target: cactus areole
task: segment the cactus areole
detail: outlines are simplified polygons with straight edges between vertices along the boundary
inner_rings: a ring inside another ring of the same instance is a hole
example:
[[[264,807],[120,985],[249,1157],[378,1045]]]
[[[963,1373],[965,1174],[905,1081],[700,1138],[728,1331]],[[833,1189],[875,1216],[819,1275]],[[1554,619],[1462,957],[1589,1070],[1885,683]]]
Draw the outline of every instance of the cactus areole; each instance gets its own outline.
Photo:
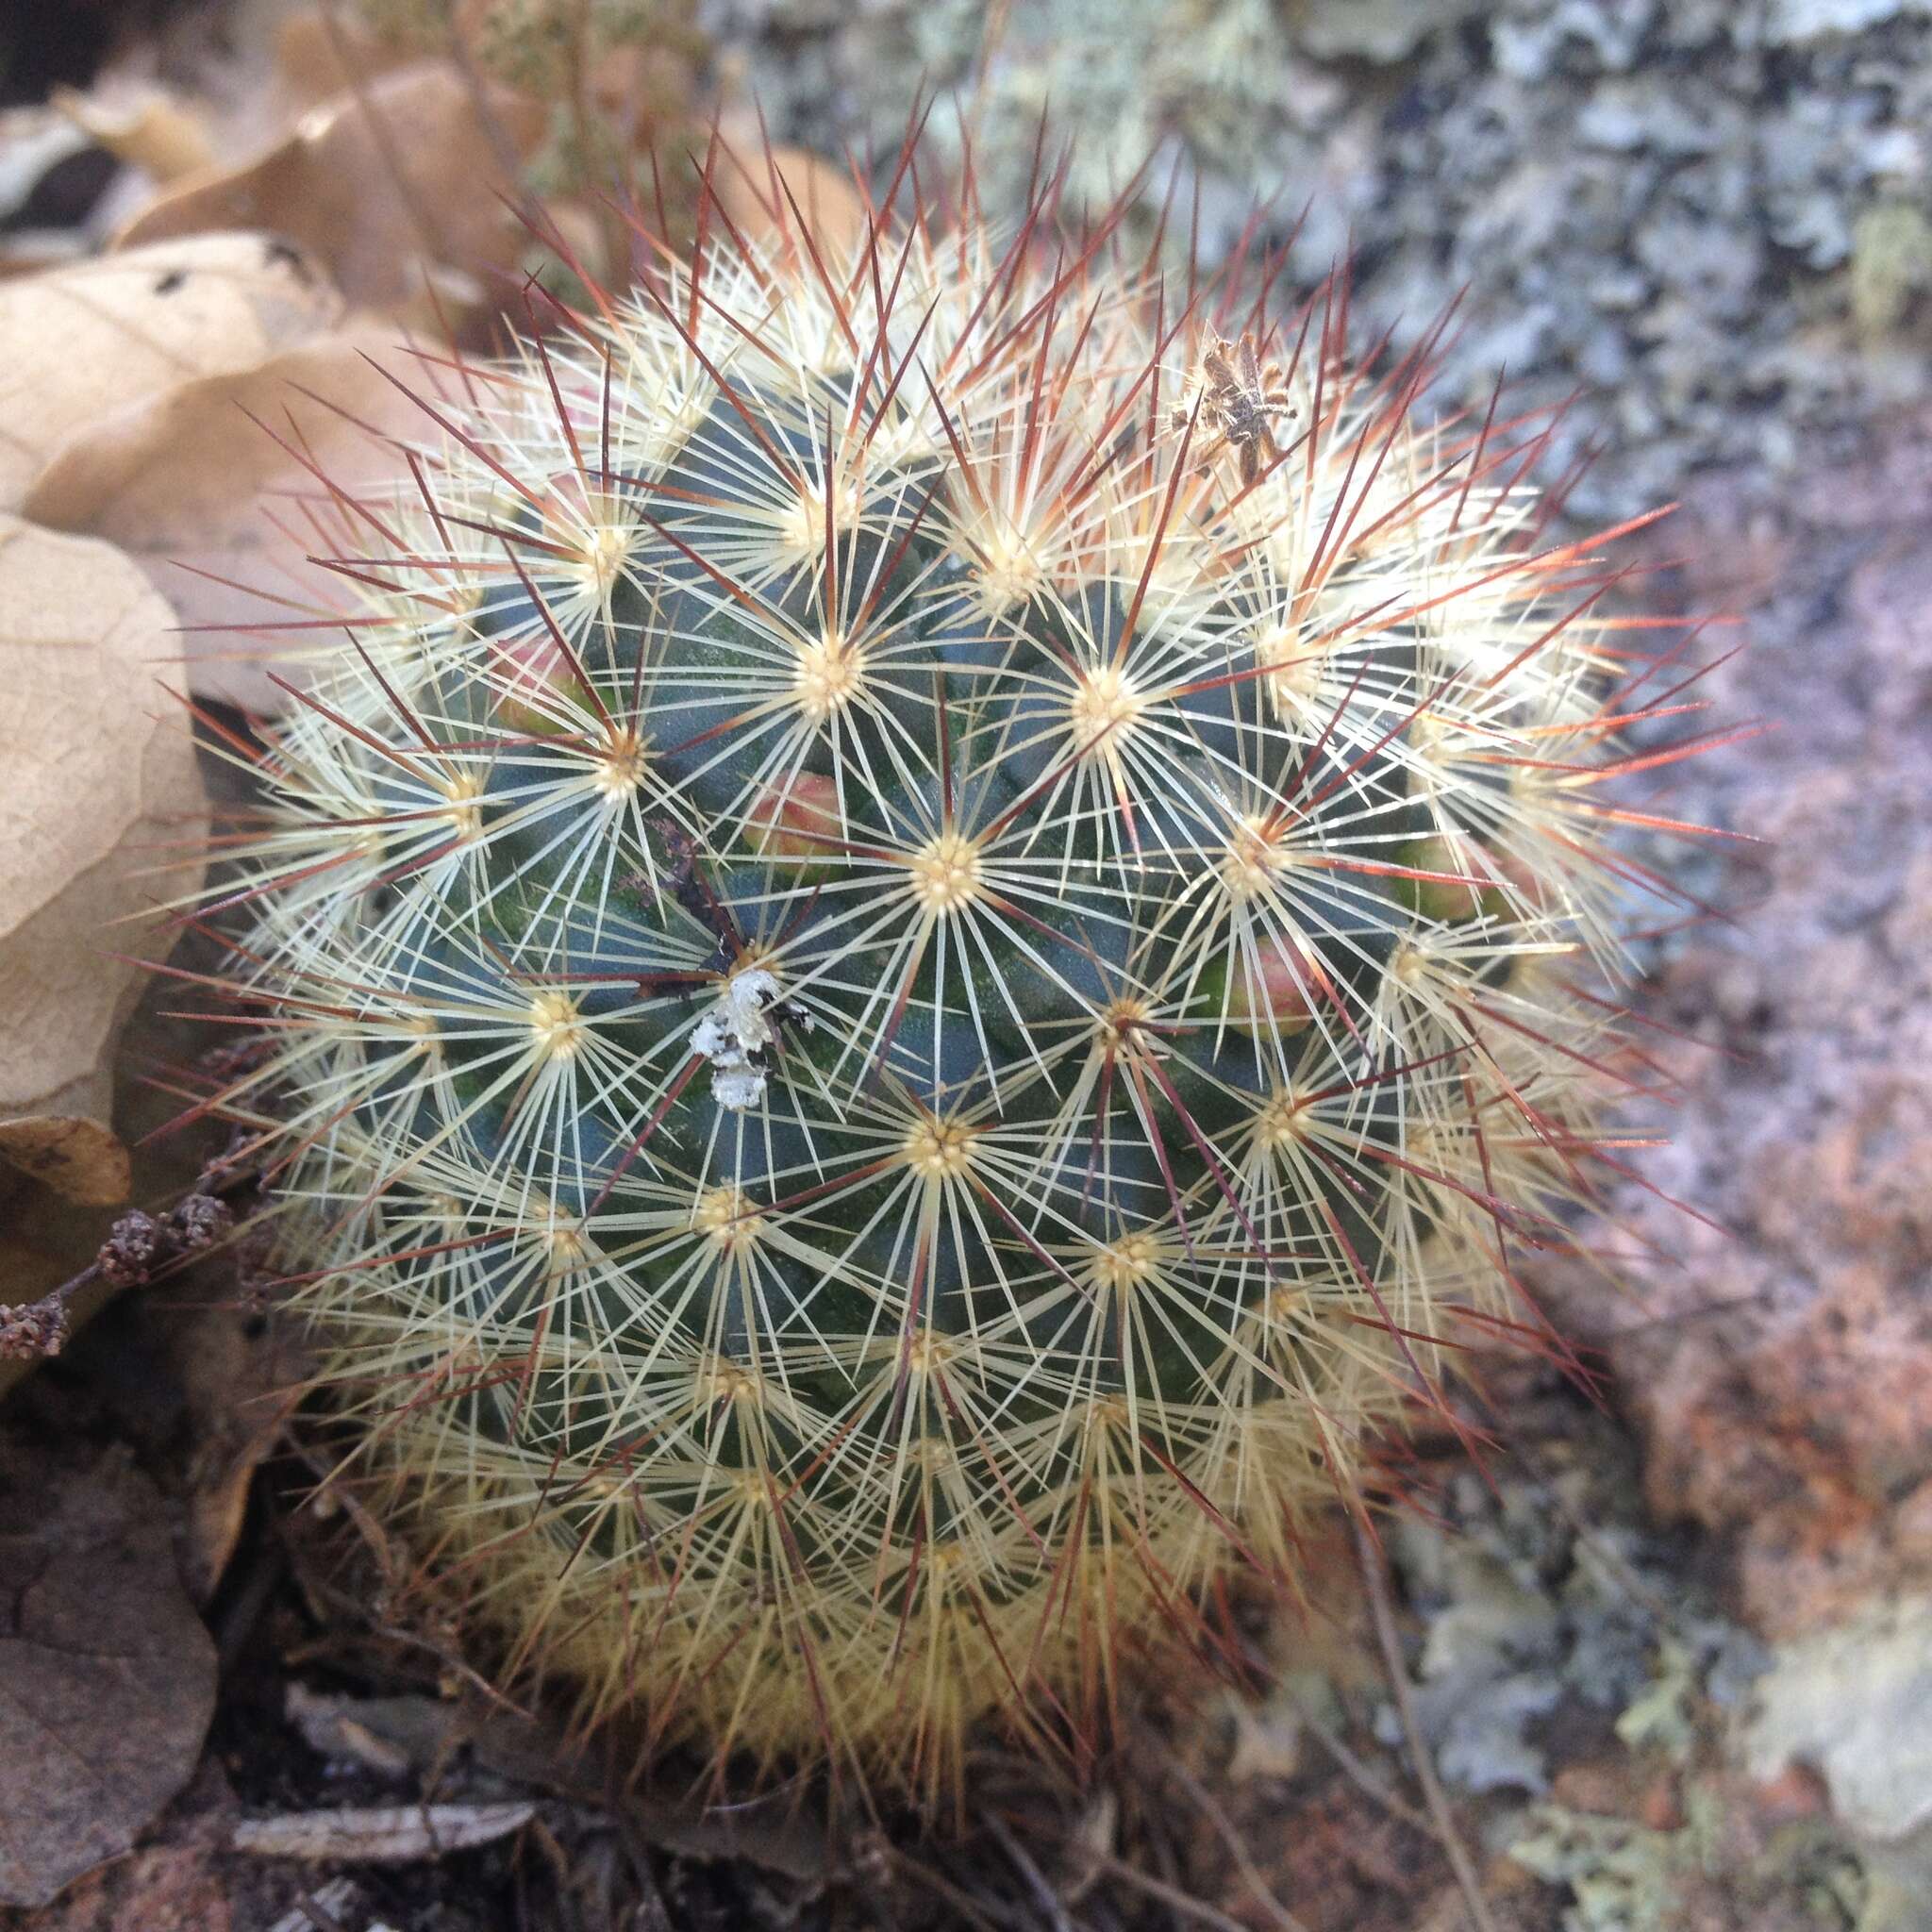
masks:
[[[225,1103],[258,1124],[278,1167],[292,1300],[312,1320],[345,1468],[509,1677],[568,1686],[584,1718],[633,1712],[651,1737],[776,1764],[826,1757],[932,1789],[954,1777],[965,1727],[994,1714],[1039,1737],[1082,1735],[1131,1659],[1199,1631],[1202,1587],[1237,1568],[1293,1589],[1310,1511],[1376,1496],[1389,1442],[1435,1411],[1451,1352],[1541,1330],[1517,1274],[1610,1159],[1593,1123],[1618,1083],[1617,927],[1636,866],[1606,844],[1620,732],[1674,680],[1615,644],[1599,550],[1548,536],[1549,502],[1524,484],[1538,425],[1416,420],[1427,353],[1363,374],[1348,362],[1333,288],[1276,317],[1240,286],[1163,281],[1112,239],[1048,244],[1049,209],[1010,237],[903,209],[850,238],[809,235],[787,204],[755,244],[716,218],[697,251],[487,369],[416,364],[424,429],[403,486],[353,506],[358,615],[268,741],[269,822],[226,890],[240,996],[277,1045]]]

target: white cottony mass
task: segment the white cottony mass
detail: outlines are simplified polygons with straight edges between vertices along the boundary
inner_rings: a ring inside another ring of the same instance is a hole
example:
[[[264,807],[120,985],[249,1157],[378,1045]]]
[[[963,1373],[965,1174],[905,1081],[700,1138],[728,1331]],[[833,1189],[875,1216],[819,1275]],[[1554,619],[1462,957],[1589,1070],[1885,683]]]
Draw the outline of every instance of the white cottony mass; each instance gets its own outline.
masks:
[[[711,1062],[714,1069],[712,1094],[718,1105],[731,1111],[744,1111],[760,1104],[766,1090],[766,1073],[754,1062],[753,1056],[772,1043],[775,1034],[763,1010],[778,996],[778,982],[768,970],[754,969],[735,974],[724,985],[717,1005],[699,1023],[692,1035],[692,1050]]]

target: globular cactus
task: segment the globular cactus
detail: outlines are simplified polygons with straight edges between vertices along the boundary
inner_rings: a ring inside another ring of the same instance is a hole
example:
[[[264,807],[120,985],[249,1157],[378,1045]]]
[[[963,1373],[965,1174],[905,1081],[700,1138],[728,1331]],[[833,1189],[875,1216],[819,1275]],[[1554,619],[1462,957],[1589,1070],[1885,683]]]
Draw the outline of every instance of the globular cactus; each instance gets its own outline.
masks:
[[[1646,702],[1596,603],[1609,576],[1592,550],[1546,539],[1528,430],[1416,422],[1426,354],[1368,376],[1346,362],[1333,288],[1277,323],[1229,286],[1168,286],[1112,242],[1052,242],[1044,206],[1009,240],[917,209],[844,239],[811,234],[780,194],[756,244],[712,218],[697,253],[492,368],[425,364],[425,428],[408,488],[355,508],[362,541],[340,558],[368,606],[263,757],[271,821],[225,890],[239,994],[276,1050],[225,1096],[278,1159],[294,1301],[313,1320],[334,1411],[357,1431],[345,1473],[472,1616],[508,1676],[569,1684],[586,1719],[636,1709],[648,1735],[771,1763],[826,1756],[936,1788],[954,1776],[963,1727],[991,1712],[1045,1738],[1104,1714],[1125,1660],[1200,1628],[1201,1589],[1232,1566],[1295,1589],[1309,1512],[1376,1493],[1387,1442],[1432,1410],[1452,1352],[1517,1336],[1557,1347],[1520,1293],[1520,1257],[1562,1241],[1563,1202],[1591,1194],[1602,1096],[1619,1084],[1613,920],[1641,865],[1606,843],[1618,737]]]

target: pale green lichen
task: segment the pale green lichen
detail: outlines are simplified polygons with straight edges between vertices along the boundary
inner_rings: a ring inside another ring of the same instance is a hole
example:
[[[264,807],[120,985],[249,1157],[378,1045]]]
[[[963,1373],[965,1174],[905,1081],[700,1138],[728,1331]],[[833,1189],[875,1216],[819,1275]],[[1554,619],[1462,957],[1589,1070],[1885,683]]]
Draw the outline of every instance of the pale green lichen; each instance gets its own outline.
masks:
[[[1849,297],[1854,321],[1863,335],[1887,335],[1903,324],[1916,302],[1932,291],[1932,222],[1919,206],[1904,202],[1887,202],[1863,211],[1854,224],[1849,275]]]
[[[1845,1624],[1780,1646],[1757,1687],[1757,1708],[1745,1736],[1745,1756],[1755,1774],[1769,1779],[1792,1761],[1813,1765],[1825,1776],[1837,1813],[1851,1826],[1877,1840],[1901,1840],[1932,1823],[1932,1599],[1873,1604]]]

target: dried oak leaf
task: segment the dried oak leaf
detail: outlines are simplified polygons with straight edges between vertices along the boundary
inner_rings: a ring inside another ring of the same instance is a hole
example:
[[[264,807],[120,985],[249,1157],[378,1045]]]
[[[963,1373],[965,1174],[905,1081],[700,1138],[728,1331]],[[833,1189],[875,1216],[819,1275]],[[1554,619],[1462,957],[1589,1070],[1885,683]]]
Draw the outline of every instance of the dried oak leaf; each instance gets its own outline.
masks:
[[[541,106],[497,87],[473,92],[448,64],[430,61],[396,69],[310,111],[289,137],[254,161],[220,174],[183,181],[127,224],[116,241],[121,248],[220,228],[269,226],[314,253],[353,305],[404,319],[426,330],[456,325],[497,292],[491,280],[508,275],[528,240],[528,231],[506,202],[505,163],[526,160],[543,133],[546,116]]]
[[[177,658],[171,610],[135,565],[107,545],[0,516],[0,686],[7,693],[8,727],[0,737],[0,1157],[12,1157],[55,1186],[92,1201],[116,1200],[126,1188],[125,1156],[106,1127],[111,1095],[110,1056],[116,1033],[139,993],[140,958],[159,958],[173,935],[156,923],[116,924],[198,884],[206,804],[187,724],[155,681]]]
[[[73,1879],[125,1850],[194,1771],[215,1698],[216,1649],[181,1591],[160,1494],[118,1448],[86,1455],[15,1436],[0,1441],[0,1904],[31,1907],[47,1904]]]
[[[91,92],[66,87],[55,89],[52,104],[97,144],[124,164],[142,170],[155,183],[163,184],[212,167],[216,158],[207,125],[192,105],[154,83],[117,83],[104,79]]]
[[[413,63],[425,50],[412,49],[383,40],[351,11],[316,6],[297,8],[281,18],[275,28],[273,86],[276,94],[291,108],[291,119],[383,74]]]
[[[0,511],[17,510],[47,460],[70,435],[113,412],[192,379],[252,367],[277,350],[331,326],[342,314],[342,301],[309,256],[269,234],[231,232],[192,236],[79,262],[0,286]]]
[[[267,712],[281,709],[286,698],[267,670],[299,683],[307,649],[334,649],[341,635],[316,623],[356,608],[345,581],[338,608],[317,603],[332,587],[306,559],[313,553],[375,541],[371,526],[357,524],[319,476],[349,491],[393,477],[403,466],[396,440],[430,426],[421,409],[381,370],[403,362],[396,377],[413,386],[412,366],[394,353],[392,330],[356,330],[301,346],[248,371],[185,384],[68,443],[28,498],[27,513],[45,526],[105,537],[134,559],[167,595],[188,635],[190,680],[195,692]]]
[[[96,1118],[37,1114],[0,1122],[0,1158],[56,1190],[69,1200],[96,1206],[111,1205],[125,1199],[132,1180],[128,1151],[111,1128]]]

